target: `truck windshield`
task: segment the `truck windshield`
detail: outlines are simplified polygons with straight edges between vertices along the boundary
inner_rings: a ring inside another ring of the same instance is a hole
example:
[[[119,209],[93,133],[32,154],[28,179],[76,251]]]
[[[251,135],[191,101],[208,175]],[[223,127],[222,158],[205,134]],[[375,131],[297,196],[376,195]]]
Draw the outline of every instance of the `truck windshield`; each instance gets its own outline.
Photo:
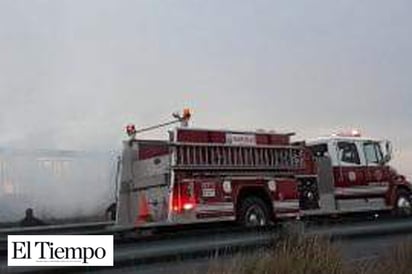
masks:
[[[381,163],[382,161],[382,154],[381,149],[379,144],[375,142],[364,143],[364,148],[365,156],[367,163]]]

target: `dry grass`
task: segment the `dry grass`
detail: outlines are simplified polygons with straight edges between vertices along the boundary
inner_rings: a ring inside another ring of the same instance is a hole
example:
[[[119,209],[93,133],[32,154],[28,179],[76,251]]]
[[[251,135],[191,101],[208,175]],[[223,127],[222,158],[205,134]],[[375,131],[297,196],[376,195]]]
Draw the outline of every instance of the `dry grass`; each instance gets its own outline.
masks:
[[[362,268],[357,268],[360,270],[359,273],[372,274],[385,274],[389,273],[404,274],[408,274],[412,273],[412,241],[407,241],[400,244],[389,250],[382,256],[378,258],[373,262],[368,264]]]
[[[233,273],[246,274],[262,274],[266,273],[281,274],[285,273],[296,274],[344,274],[344,263],[337,249],[330,244],[329,241],[315,237],[308,238],[290,237],[285,240],[279,241],[269,250],[263,250],[250,254],[240,254],[228,262],[221,263],[217,261],[213,262],[209,269],[208,274],[229,274]]]
[[[328,240],[316,237],[292,237],[277,242],[269,249],[257,251],[249,254],[240,254],[229,260],[219,260],[219,258],[212,261],[207,272],[209,274],[281,274],[385,274],[389,273],[404,274],[412,273],[412,241],[406,242],[396,246],[380,257],[373,260],[354,263],[346,262],[339,250],[335,245],[331,244]]]

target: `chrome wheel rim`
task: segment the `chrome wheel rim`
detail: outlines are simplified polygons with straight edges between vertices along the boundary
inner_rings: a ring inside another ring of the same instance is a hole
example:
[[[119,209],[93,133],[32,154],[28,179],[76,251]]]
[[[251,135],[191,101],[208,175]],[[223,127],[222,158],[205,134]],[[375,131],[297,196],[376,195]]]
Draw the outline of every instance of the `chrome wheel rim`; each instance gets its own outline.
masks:
[[[249,226],[262,226],[266,225],[267,221],[266,220],[266,216],[263,210],[258,206],[251,206],[246,212],[245,221],[246,219],[246,225]]]
[[[412,215],[412,206],[411,201],[408,196],[404,195],[399,195],[396,202],[396,207],[399,215],[404,217]]]
[[[397,207],[400,209],[405,209],[410,210],[411,208],[411,204],[408,198],[403,196],[400,196],[397,201]]]

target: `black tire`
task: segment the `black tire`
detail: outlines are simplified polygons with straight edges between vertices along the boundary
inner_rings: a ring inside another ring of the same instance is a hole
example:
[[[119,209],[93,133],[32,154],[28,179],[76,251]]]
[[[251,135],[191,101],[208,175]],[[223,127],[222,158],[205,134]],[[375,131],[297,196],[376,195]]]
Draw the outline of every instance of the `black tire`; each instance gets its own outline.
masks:
[[[397,191],[395,203],[394,208],[394,212],[396,216],[403,217],[407,217],[412,215],[412,205],[411,192],[407,190],[403,189],[398,189]]]
[[[255,197],[247,197],[242,201],[238,210],[237,219],[239,224],[248,227],[260,227],[269,225],[271,220],[270,211],[265,203],[261,198]]]

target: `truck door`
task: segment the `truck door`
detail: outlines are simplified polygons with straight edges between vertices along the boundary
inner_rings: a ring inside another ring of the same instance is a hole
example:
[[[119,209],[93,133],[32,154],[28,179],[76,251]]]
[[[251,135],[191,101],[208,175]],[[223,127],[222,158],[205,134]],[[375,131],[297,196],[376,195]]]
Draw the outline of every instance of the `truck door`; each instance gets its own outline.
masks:
[[[336,187],[335,193],[338,198],[348,198],[360,196],[362,193],[363,187],[366,186],[365,177],[365,167],[361,163],[361,159],[359,151],[359,145],[357,142],[349,140],[348,141],[339,141],[336,143],[337,155],[337,167],[334,168],[335,185]]]
[[[381,185],[384,178],[380,165],[379,156],[376,151],[378,143],[372,144],[367,144],[363,141],[359,140],[347,141],[337,141],[338,157],[339,166],[336,170],[335,178],[337,178],[335,193],[337,204],[337,209],[342,212],[364,211],[371,210],[379,210],[385,208],[385,201],[384,196],[387,188]]]
[[[370,191],[370,196],[383,197],[386,193],[387,189],[389,185],[388,180],[388,171],[386,166],[382,164],[383,160],[383,156],[379,142],[369,141],[363,142],[363,150],[365,158],[366,165],[365,172],[365,180],[368,187]]]

